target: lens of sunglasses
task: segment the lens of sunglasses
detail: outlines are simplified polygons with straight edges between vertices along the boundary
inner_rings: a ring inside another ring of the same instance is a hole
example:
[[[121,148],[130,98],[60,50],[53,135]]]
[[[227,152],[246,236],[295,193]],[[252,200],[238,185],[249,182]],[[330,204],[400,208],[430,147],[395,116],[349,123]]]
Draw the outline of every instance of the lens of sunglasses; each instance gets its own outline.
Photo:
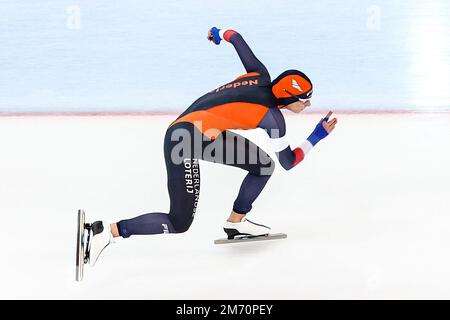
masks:
[[[301,98],[294,94],[290,92],[286,89],[284,89],[284,91],[293,97],[294,97],[300,101],[304,103],[311,100],[309,99],[311,98],[307,98],[305,99]]]

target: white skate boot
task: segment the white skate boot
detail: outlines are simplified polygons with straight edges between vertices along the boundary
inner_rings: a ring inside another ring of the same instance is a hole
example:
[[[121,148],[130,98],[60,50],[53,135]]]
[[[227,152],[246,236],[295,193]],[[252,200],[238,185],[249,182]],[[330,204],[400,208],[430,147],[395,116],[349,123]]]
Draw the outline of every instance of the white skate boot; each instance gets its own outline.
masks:
[[[90,231],[92,238],[89,242],[89,262],[91,266],[94,266],[99,256],[104,249],[110,244],[115,242],[111,232],[110,224],[104,221],[97,221],[93,223],[92,222]]]
[[[269,227],[259,224],[252,222],[245,217],[239,222],[235,223],[226,221],[224,225],[224,232],[228,235],[228,239],[248,238],[261,236],[268,235],[270,231]]]

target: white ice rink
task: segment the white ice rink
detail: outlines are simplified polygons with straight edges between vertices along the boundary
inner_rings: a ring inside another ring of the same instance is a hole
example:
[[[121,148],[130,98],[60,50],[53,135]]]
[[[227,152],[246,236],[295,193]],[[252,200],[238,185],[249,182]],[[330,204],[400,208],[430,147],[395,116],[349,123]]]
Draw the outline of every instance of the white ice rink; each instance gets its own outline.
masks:
[[[245,172],[238,169],[201,162],[202,180],[200,202],[195,220],[190,230],[183,235],[139,236],[119,240],[104,252],[95,268],[86,267],[84,282],[75,283],[75,242],[77,209],[84,208],[89,220],[102,219],[113,221],[155,211],[167,211],[169,206],[162,146],[165,128],[175,116],[27,117],[0,117],[0,177],[1,247],[0,299],[30,298],[147,299],[232,299],[439,298],[450,299],[450,208],[449,204],[450,158],[450,113],[363,114],[338,114],[339,122],[334,133],[318,145],[298,167],[286,173],[280,165],[250,212],[252,218],[288,235],[287,240],[218,246],[212,241],[222,235],[221,224],[228,215]],[[319,118],[318,113],[287,117],[288,133],[293,146],[302,143]],[[263,133],[258,131],[249,135],[264,144]]]

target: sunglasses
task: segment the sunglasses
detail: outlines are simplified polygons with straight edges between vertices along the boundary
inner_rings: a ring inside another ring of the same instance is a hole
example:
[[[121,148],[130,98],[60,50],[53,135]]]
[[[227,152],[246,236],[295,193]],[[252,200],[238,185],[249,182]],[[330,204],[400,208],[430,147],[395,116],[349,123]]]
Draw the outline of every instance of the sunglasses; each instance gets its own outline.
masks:
[[[286,89],[283,89],[284,91],[293,97],[294,97],[300,101],[304,103],[311,100],[309,99],[311,98],[301,98],[298,96],[290,92]],[[312,95],[312,91],[311,90],[310,95]]]

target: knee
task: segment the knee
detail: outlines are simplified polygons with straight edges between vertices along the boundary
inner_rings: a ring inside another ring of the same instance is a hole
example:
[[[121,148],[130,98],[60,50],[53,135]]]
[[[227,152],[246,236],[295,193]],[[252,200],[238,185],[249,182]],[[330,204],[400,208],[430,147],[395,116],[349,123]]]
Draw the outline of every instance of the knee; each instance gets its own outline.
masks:
[[[186,225],[182,225],[180,226],[174,227],[174,231],[176,231],[173,233],[183,233],[189,230],[190,226],[190,224],[184,224]]]
[[[182,219],[171,218],[169,213],[169,217],[171,221],[173,228],[173,232],[170,233],[183,233],[189,230],[193,220],[191,219],[188,220]]]

